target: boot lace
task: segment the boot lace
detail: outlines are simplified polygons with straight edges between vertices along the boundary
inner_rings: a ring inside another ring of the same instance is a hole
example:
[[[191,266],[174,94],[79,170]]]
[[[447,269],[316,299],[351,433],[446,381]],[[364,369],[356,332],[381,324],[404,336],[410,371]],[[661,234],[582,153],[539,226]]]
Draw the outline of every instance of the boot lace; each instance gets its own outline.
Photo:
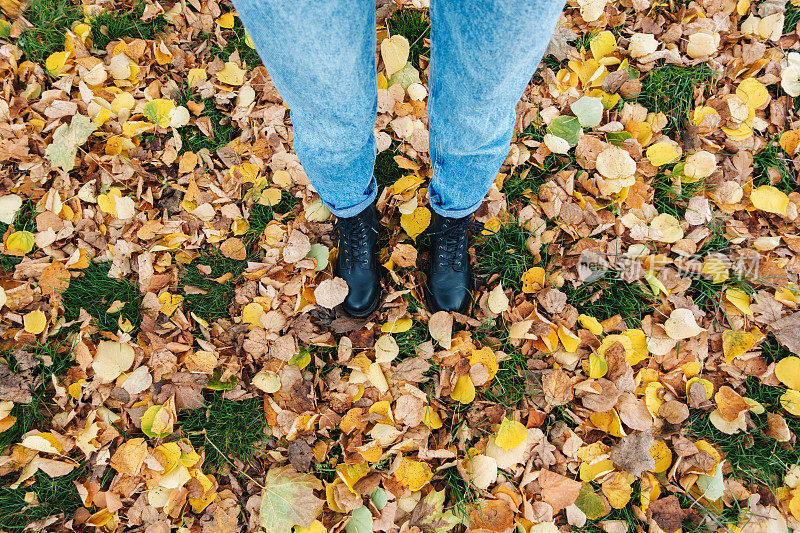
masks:
[[[345,263],[348,267],[350,262],[367,266],[370,262],[369,243],[369,233],[372,228],[367,223],[366,217],[361,214],[353,217],[339,218],[335,224],[335,229],[339,237],[339,246],[341,256]]]
[[[455,267],[456,271],[464,267],[462,259],[465,255],[468,244],[468,233],[470,230],[475,231],[480,231],[484,229],[484,225],[479,223],[472,222],[468,216],[460,218],[451,218],[447,217],[443,218],[440,230],[430,234],[438,236],[438,240],[437,253],[435,259],[437,266],[441,268],[448,267]]]

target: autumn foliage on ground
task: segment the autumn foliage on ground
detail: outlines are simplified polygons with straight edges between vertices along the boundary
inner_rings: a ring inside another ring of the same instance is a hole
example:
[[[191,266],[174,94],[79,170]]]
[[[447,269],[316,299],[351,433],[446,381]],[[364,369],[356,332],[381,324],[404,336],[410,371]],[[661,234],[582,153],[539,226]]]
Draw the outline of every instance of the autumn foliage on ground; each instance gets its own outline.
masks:
[[[470,240],[479,285],[469,315],[427,312],[421,302],[430,217],[425,188],[431,174],[426,111],[430,25],[424,0],[378,5],[378,115],[376,121],[385,302],[368,320],[349,319],[337,310],[348,288],[331,273],[336,256],[333,221],[293,153],[290,116],[229,2],[0,1],[0,477],[0,530],[288,531],[531,532],[782,532],[800,526],[800,313],[798,309],[800,171],[800,5],[784,0],[569,1],[547,54],[519,105],[511,151],[475,219],[484,226]]]

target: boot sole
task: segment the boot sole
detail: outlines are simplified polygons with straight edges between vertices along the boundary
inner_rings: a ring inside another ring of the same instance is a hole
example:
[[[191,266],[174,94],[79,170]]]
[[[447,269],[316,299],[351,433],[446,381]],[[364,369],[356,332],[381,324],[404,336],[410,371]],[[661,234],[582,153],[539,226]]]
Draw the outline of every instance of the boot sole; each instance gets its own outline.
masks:
[[[378,297],[376,298],[374,303],[368,308],[368,310],[362,313],[354,313],[349,311],[342,305],[342,310],[349,316],[353,318],[366,318],[372,314],[379,306],[382,301],[379,293]]]

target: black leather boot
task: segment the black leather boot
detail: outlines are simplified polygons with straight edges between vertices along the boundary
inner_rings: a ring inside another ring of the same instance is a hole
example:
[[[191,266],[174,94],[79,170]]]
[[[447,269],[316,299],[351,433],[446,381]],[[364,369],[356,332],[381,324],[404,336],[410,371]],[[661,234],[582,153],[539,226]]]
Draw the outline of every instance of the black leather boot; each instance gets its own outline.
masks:
[[[338,258],[335,274],[345,280],[349,288],[349,292],[341,307],[350,315],[359,319],[369,315],[378,307],[380,290],[380,274],[377,256],[377,239],[380,226],[379,217],[375,204],[371,205],[354,217],[339,218],[336,224],[338,232]]]
[[[444,217],[434,212],[429,233],[431,238],[431,246],[427,277],[426,298],[429,309],[433,312],[441,310],[463,312],[470,302],[473,283],[468,246],[468,238],[470,226],[470,216],[459,218]]]

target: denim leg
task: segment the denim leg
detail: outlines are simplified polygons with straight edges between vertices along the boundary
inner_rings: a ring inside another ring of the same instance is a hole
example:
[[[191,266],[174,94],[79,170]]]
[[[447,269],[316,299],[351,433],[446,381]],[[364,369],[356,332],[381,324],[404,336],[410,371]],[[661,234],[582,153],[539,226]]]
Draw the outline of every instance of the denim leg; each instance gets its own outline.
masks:
[[[433,167],[433,176],[428,198],[434,211],[444,216],[459,217],[469,215],[478,208],[508,154],[515,121],[515,107],[536,69],[547,47],[564,5],[564,0],[431,0],[431,61],[429,75],[430,150]]]
[[[375,58],[376,40],[376,24],[373,0],[234,0],[235,7],[277,89],[290,109],[294,136],[294,148],[307,175],[324,202],[335,215],[347,217],[358,214],[375,199],[377,188],[373,174],[375,158],[375,141],[373,132],[377,105],[377,84]]]

